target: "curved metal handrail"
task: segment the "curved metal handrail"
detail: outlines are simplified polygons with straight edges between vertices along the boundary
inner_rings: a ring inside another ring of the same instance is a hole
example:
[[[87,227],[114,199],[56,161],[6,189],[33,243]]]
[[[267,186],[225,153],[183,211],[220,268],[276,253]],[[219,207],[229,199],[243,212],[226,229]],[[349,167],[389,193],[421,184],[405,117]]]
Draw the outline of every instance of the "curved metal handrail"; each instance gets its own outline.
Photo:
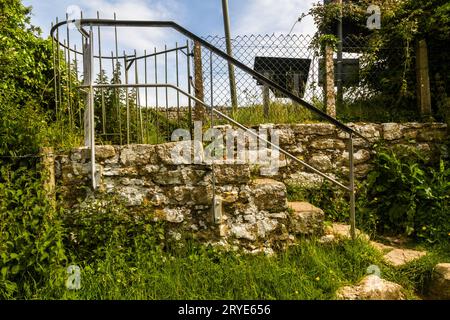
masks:
[[[229,117],[176,86],[169,84],[102,84],[96,85],[92,82],[92,78],[89,80],[90,84],[81,86],[83,88],[88,88],[90,93],[90,107],[93,108],[93,97],[92,92],[94,88],[121,87],[161,87],[172,88],[207,107],[212,108],[212,111],[241,128],[252,134],[263,141],[271,145],[290,158],[300,163],[317,174],[349,192],[350,196],[350,205],[351,235],[353,239],[356,237],[355,216],[355,201],[354,168],[353,141],[354,135],[369,143],[371,142],[361,134],[338,120],[332,117],[273,81],[237,60],[178,24],[172,21],[141,21],[98,19],[79,19],[81,20],[63,21],[58,23],[52,27],[50,33],[53,39],[60,44],[58,38],[55,38],[55,31],[63,25],[70,23],[76,23],[81,34],[86,38],[90,38],[92,33],[89,33],[82,27],[87,25],[92,28],[92,26],[127,27],[146,27],[171,28],[175,30],[206,48],[231,64],[252,76],[260,82],[282,93],[286,97],[309,110],[334,125],[338,128],[349,134],[349,154],[350,182],[348,187],[339,182],[284,150],[261,137],[233,119]],[[93,125],[90,129],[91,160],[93,186],[95,190],[95,142]],[[92,61],[94,57],[91,52],[89,66],[92,69]],[[90,109],[90,116],[93,117],[93,109]]]
[[[216,109],[212,106],[199,99],[191,94],[176,86],[171,84],[98,84],[96,85],[82,85],[78,87],[83,88],[100,88],[98,89],[105,88],[170,88],[175,90],[189,98],[201,104],[207,108],[211,110],[219,116],[230,122],[240,128],[246,131],[263,142],[268,144],[291,159],[299,163],[325,179],[335,184],[346,191],[350,191],[350,188],[344,185],[335,179],[331,177],[317,169],[305,162],[299,159],[287,151],[286,151],[277,145],[262,137],[245,126],[241,124],[225,114]]]
[[[234,58],[193,33],[180,25],[172,21],[145,21],[102,19],[79,19],[81,20],[63,21],[56,24],[51,28],[50,34],[54,40],[57,41],[54,34],[57,29],[62,26],[69,23],[78,23],[80,27],[80,32],[87,33],[82,27],[86,25],[91,26],[128,27],[146,27],[171,28],[179,32],[190,39],[200,43],[200,44],[236,67],[251,75],[256,79],[266,85],[282,93],[287,97],[297,103],[303,106],[312,112],[349,134],[362,138],[364,141],[369,142],[363,135],[322,111],[273,81]]]

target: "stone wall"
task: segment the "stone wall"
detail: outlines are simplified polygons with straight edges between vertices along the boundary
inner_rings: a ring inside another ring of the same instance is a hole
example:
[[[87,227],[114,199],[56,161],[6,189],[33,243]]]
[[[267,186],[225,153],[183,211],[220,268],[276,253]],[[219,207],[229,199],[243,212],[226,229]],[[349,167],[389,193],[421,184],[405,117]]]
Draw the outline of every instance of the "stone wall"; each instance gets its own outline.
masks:
[[[412,148],[423,151],[431,160],[438,158],[445,146],[445,142],[447,134],[447,125],[439,123],[387,123],[381,124],[365,123],[355,124],[351,123],[347,125],[360,133],[370,141],[370,144],[359,138],[354,138],[354,160],[356,177],[360,180],[364,179],[372,167],[372,161],[375,154],[373,148],[374,144],[383,144],[390,147],[411,149]],[[331,124],[300,124],[290,125],[276,125],[272,127],[279,133],[280,146],[307,163],[324,172],[342,179],[347,179],[349,170],[348,135],[339,130]],[[273,178],[285,182],[308,186],[316,186],[321,184],[322,180],[318,175],[310,173],[297,163],[286,158],[281,164],[279,174]]]
[[[218,165],[212,166],[205,164],[179,165],[173,163],[170,150],[179,143],[169,143],[160,145],[97,146],[96,152],[97,170],[97,188],[100,193],[113,193],[119,196],[135,211],[145,213],[152,212],[157,220],[167,220],[177,238],[182,233],[188,232],[198,239],[231,246],[236,245],[250,251],[270,250],[279,243],[286,243],[294,239],[295,234],[304,232],[295,226],[290,230],[290,224],[295,223],[289,215],[286,197],[286,188],[283,183],[269,179],[251,179],[249,165]],[[87,198],[85,186],[90,186],[90,170],[89,149],[79,147],[66,156],[59,156],[56,160],[56,177],[60,196],[64,198],[68,209],[74,209]],[[217,199],[216,211],[212,209],[213,197]],[[213,172],[216,186],[214,195],[212,184]]]
[[[113,193],[122,198],[128,206],[137,212],[154,214],[155,219],[167,221],[172,227],[176,238],[183,233],[189,233],[202,240],[229,246],[238,246],[254,252],[271,249],[292,242],[298,234],[310,234],[309,229],[298,226],[321,224],[323,215],[314,215],[319,221],[304,221],[305,216],[312,216],[309,211],[303,216],[288,208],[285,182],[308,186],[320,185],[322,178],[306,171],[298,164],[281,157],[281,167],[277,175],[269,179],[256,176],[250,164],[223,164],[211,166],[203,161],[203,151],[201,147],[198,164],[176,164],[170,153],[174,147],[187,142],[176,142],[158,145],[96,146],[97,191],[101,193]],[[347,137],[333,126],[324,124],[274,125],[279,134],[281,147],[321,170],[331,174],[345,173],[348,169]],[[428,153],[432,157],[442,146],[446,136],[446,126],[441,124],[428,124],[409,123],[405,124],[350,124],[373,143],[382,141],[388,145],[418,148]],[[90,184],[90,154],[87,148],[79,148],[55,159],[55,172],[59,195],[64,198],[68,208],[74,208],[86,199]],[[373,151],[362,139],[355,139],[355,159],[357,176],[361,179],[370,170]],[[213,176],[216,187],[214,193]]]

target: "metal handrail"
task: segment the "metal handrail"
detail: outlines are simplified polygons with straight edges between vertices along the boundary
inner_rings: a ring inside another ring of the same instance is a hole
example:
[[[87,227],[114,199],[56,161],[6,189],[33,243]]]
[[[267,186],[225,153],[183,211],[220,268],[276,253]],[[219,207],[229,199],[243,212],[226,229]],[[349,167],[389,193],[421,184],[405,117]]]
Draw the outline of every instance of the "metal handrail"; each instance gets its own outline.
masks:
[[[349,134],[352,134],[359,137],[368,142],[370,141],[359,133],[338,120],[332,117],[273,81],[234,58],[188,30],[173,21],[143,21],[123,20],[101,19],[80,19],[78,22],[81,28],[86,25],[92,26],[129,27],[147,27],[170,28],[175,30],[194,41],[198,42],[204,47],[208,49],[236,67],[251,75],[256,79],[266,85],[280,92],[288,98],[301,105]],[[75,21],[62,21],[53,26],[50,32],[51,36],[56,40],[54,33],[59,27],[68,23],[75,23]]]
[[[179,32],[192,40],[197,42],[217,55],[236,67],[251,75],[260,82],[282,93],[282,94],[296,103],[302,106],[349,134],[349,156],[350,176],[349,187],[346,186],[299,159],[290,153],[273,144],[250,130],[241,124],[205,103],[199,99],[184,91],[176,86],[169,84],[103,84],[95,85],[92,80],[92,73],[88,85],[80,86],[83,88],[88,88],[90,95],[89,112],[91,117],[93,117],[93,88],[136,87],[161,87],[172,88],[205,106],[211,108],[213,112],[244,130],[254,135],[261,140],[269,144],[290,158],[300,163],[317,174],[345,190],[349,192],[350,196],[350,207],[351,235],[353,239],[356,237],[355,216],[355,202],[354,169],[353,140],[355,135],[367,142],[371,142],[361,134],[302,99],[285,88],[237,60],[178,24],[172,21],[138,21],[122,20],[100,19],[81,19],[76,21],[62,21],[52,26],[50,34],[54,40],[60,43],[57,37],[55,37],[55,31],[61,26],[70,23],[78,23],[80,33],[85,37],[89,39],[93,37],[92,32],[88,32],[82,28],[87,25],[89,26],[134,27],[158,27],[171,28]],[[95,142],[94,137],[95,133],[92,126],[90,129],[91,158],[93,187],[95,188]],[[94,56],[91,52],[89,66],[91,74]]]
[[[325,179],[335,184],[346,191],[350,191],[350,188],[344,185],[335,179],[331,177],[317,169],[305,162],[299,159],[287,151],[286,151],[277,145],[262,137],[250,129],[223,113],[216,109],[212,106],[199,99],[191,94],[176,86],[171,84],[98,84],[90,86],[88,85],[82,85],[78,87],[83,88],[119,88],[170,88],[175,90],[189,98],[201,104],[207,108],[211,110],[219,116],[235,125],[241,129],[246,131],[263,142],[268,144],[282,153],[286,156],[299,163],[306,167],[315,173],[319,175]]]

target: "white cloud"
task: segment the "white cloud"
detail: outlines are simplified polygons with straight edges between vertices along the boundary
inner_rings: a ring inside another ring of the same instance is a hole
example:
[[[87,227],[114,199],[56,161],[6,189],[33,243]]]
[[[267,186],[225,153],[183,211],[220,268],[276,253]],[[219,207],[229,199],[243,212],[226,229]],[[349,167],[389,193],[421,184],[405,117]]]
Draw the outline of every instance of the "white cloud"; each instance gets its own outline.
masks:
[[[146,0],[120,0],[116,1],[106,0],[81,0],[81,6],[85,17],[95,17],[98,10],[101,18],[112,19],[115,12],[118,20],[170,20],[177,16],[182,15],[181,7],[173,0],[154,0],[150,1]],[[136,49],[141,52],[145,49],[148,51],[153,50],[153,47],[163,45],[171,33],[168,29],[154,28],[139,28],[123,27],[118,29],[119,46],[124,50],[130,51]],[[114,28],[102,28],[102,37],[104,41],[114,42]]]
[[[306,13],[319,0],[250,0],[246,1],[230,0],[235,1],[235,5],[243,7],[239,12],[238,16],[234,18],[234,28],[233,33],[236,35],[266,33],[283,33],[287,35],[295,22],[302,13]],[[315,32],[315,27],[311,17],[307,17],[295,27],[294,32],[299,33],[307,33],[311,34]]]

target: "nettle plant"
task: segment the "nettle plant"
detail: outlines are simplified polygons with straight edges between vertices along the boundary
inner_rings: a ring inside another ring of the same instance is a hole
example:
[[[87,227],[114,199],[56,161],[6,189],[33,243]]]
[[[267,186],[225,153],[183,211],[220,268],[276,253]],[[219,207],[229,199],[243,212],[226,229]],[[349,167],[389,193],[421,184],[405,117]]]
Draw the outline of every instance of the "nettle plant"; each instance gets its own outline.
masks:
[[[448,242],[450,235],[450,167],[442,159],[438,164],[430,165],[424,156],[420,152],[411,150],[393,150],[384,148],[380,148],[375,159],[375,170],[370,173],[367,180],[367,194],[368,208],[377,218],[377,229],[382,232],[395,234],[402,233],[431,243],[438,242]]]

